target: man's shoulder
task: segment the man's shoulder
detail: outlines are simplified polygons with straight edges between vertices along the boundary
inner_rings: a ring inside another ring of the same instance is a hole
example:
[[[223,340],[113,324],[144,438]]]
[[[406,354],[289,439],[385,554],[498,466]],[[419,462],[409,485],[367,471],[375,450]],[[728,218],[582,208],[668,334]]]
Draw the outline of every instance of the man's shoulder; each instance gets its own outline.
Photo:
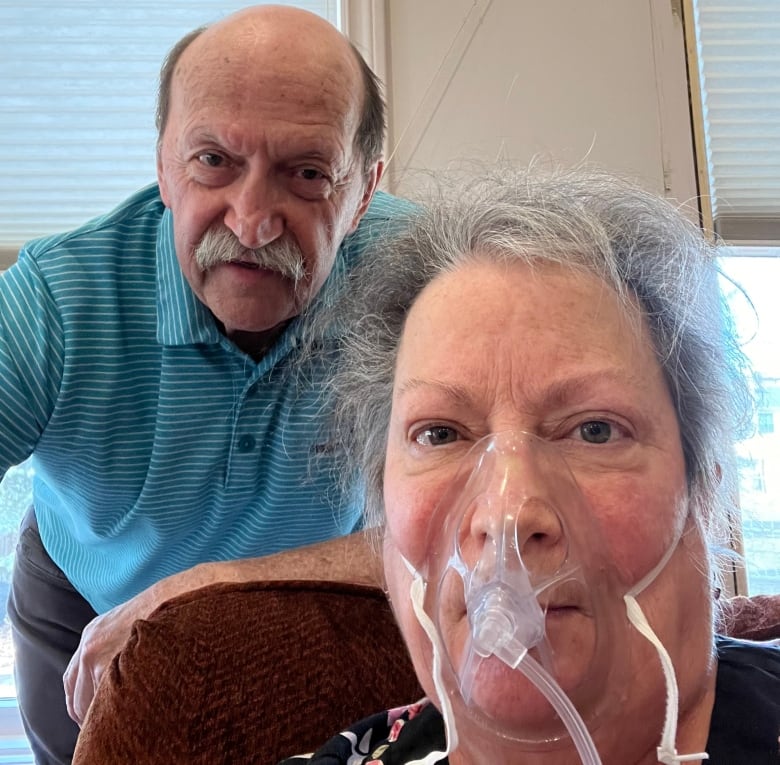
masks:
[[[376,218],[391,219],[400,216],[407,216],[415,211],[416,205],[408,200],[380,190],[375,193],[370,203],[363,220],[367,218]]]
[[[72,230],[31,240],[22,247],[22,255],[41,261],[55,259],[66,253],[88,253],[92,249],[106,251],[114,248],[127,252],[139,247],[148,251],[149,243],[155,241],[158,227],[164,211],[157,184],[151,184],[134,193],[109,212],[89,220]]]
[[[351,254],[359,253],[377,239],[385,237],[402,227],[407,220],[412,216],[417,208],[411,201],[378,190],[374,195],[369,206],[355,231],[344,240],[344,248]]]

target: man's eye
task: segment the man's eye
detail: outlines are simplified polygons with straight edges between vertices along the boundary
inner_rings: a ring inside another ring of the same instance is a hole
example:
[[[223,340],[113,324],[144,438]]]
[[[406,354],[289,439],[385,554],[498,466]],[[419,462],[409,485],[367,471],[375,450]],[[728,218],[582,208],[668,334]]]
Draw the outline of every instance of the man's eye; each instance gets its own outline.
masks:
[[[207,152],[197,156],[198,161],[207,166],[216,168],[222,166],[225,161],[223,156],[214,153]]]
[[[457,440],[458,436],[457,431],[453,428],[448,426],[438,425],[436,426],[428,427],[418,432],[415,436],[415,441],[422,446],[436,446],[453,442]]]
[[[589,443],[600,444],[606,443],[612,439],[612,426],[609,422],[601,421],[588,421],[579,426],[579,433],[583,440]]]

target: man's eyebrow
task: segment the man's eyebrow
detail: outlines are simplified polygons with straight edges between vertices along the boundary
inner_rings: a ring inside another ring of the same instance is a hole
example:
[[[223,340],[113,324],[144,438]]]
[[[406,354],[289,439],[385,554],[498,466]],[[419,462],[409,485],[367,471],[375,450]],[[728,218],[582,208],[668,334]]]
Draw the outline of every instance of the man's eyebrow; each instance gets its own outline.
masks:
[[[212,130],[206,127],[196,127],[185,134],[190,144],[205,143],[218,145],[222,145],[222,142],[219,136]]]
[[[470,406],[474,404],[474,398],[465,387],[458,385],[442,382],[434,379],[408,378],[398,389],[398,396],[402,397],[411,392],[422,389],[432,389],[448,398],[458,405],[466,406]]]

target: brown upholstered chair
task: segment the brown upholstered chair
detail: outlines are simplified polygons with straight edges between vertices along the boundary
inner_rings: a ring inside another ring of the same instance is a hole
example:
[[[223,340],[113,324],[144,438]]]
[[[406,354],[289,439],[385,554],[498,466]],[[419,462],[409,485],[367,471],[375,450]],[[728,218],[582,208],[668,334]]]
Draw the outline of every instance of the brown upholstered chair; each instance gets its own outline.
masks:
[[[265,581],[252,583],[211,585],[167,602],[148,619],[136,622],[129,642],[104,676],[79,738],[73,765],[221,765],[271,765],[286,756],[314,749],[345,726],[373,712],[416,700],[422,693],[382,590],[368,586],[318,581]],[[780,596],[760,596],[735,599],[726,604],[721,631],[751,639],[780,638]]]
[[[148,620],[136,622],[127,645],[106,672],[84,724],[73,761],[74,765],[213,765],[272,764],[289,755],[313,749],[347,725],[381,709],[407,703],[423,696],[383,592],[371,586],[319,581],[264,581],[248,583],[212,585],[178,597],[161,606]]]

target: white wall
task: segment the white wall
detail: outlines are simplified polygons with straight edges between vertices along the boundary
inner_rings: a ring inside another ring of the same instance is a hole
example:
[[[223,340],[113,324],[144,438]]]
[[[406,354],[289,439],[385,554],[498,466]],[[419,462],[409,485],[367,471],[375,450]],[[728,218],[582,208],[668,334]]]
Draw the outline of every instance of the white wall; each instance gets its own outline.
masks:
[[[384,9],[387,34],[386,73],[390,123],[389,148],[394,151],[388,174],[388,188],[401,193],[416,168],[440,168],[460,157],[488,159],[504,156],[524,165],[537,154],[569,164],[585,159],[637,177],[648,186],[683,201],[692,198],[697,191],[688,102],[682,21],[669,0],[420,0],[387,0]]]

